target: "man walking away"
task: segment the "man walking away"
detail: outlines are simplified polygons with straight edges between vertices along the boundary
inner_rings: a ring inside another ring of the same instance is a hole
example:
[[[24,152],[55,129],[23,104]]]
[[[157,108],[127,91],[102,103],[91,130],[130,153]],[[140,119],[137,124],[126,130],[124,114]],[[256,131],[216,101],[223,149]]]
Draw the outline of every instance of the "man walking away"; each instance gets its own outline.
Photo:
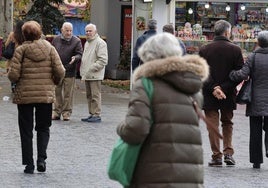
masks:
[[[212,42],[202,47],[201,48],[199,53],[201,57],[205,58],[210,67],[210,75],[208,80],[204,84],[203,88],[204,102],[203,109],[208,120],[214,124],[215,128],[219,131],[219,121],[221,121],[223,140],[223,151],[220,150],[220,138],[209,127],[208,130],[209,137],[212,153],[212,159],[208,166],[215,166],[222,165],[222,157],[224,154],[224,162],[228,165],[235,165],[235,161],[232,156],[234,153],[232,142],[233,126],[233,112],[236,108],[235,97],[236,99],[236,87],[238,83],[234,82],[229,79],[229,74],[233,69],[237,70],[241,68],[243,64],[243,57],[240,48],[229,40],[231,33],[231,24],[223,19],[216,22],[214,27],[215,31],[215,36]]]

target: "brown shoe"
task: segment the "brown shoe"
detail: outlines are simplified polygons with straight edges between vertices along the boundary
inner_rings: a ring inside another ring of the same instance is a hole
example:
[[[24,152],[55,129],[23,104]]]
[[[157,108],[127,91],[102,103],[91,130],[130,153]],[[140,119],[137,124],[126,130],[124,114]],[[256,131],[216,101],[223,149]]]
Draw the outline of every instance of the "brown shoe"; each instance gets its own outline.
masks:
[[[52,115],[52,120],[60,120],[60,117],[55,115]]]
[[[212,159],[208,164],[208,166],[222,166],[222,159],[218,158],[219,159]]]

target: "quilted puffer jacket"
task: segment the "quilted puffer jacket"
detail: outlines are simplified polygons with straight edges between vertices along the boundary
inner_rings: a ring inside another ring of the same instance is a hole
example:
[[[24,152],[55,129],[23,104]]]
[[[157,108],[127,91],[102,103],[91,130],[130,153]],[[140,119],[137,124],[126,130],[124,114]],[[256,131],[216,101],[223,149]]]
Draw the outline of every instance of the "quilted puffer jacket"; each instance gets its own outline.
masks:
[[[130,95],[130,99],[128,111],[125,119],[117,128],[118,135],[126,142],[130,144],[138,144],[144,142],[141,151],[130,187],[135,188],[194,188],[203,187],[204,172],[203,171],[203,157],[202,142],[198,117],[194,109],[190,96],[194,98],[201,106],[203,98],[201,92],[203,81],[208,78],[209,70],[208,65],[204,59],[197,55],[187,55],[182,57],[172,57],[146,62],[135,70],[133,77],[134,81],[133,88]],[[140,77],[146,77],[152,80],[154,88],[153,98],[151,104],[142,83]],[[153,124],[150,130],[150,109],[152,109],[153,119]]]
[[[11,59],[11,63],[10,68],[8,73],[8,77],[10,81],[16,83],[16,86],[14,95],[13,102],[17,104],[42,103],[53,103],[55,99],[55,85],[59,83],[63,79],[65,74],[65,70],[62,64],[59,56],[57,52],[53,46],[47,41],[42,39],[32,41],[27,41],[17,48],[16,49],[13,58]]]

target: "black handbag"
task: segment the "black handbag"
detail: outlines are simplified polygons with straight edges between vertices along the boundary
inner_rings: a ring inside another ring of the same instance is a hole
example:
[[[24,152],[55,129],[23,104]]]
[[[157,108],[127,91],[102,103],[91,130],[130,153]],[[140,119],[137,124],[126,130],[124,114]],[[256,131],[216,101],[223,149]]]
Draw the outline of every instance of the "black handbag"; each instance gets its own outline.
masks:
[[[14,42],[10,42],[5,49],[2,55],[3,57],[7,59],[11,59],[13,56],[15,49],[15,43]]]
[[[239,104],[249,104],[251,102],[252,96],[252,75],[253,75],[252,73],[254,69],[255,63],[255,52],[254,55],[252,63],[252,68],[251,72],[250,77],[248,80],[244,80],[242,84],[242,86],[238,93],[236,97],[236,103]]]
[[[239,91],[239,92],[236,97],[236,103],[239,104],[247,104],[251,102],[251,97],[252,93],[251,88],[252,90],[252,80],[250,77],[248,80],[244,81],[240,90]]]

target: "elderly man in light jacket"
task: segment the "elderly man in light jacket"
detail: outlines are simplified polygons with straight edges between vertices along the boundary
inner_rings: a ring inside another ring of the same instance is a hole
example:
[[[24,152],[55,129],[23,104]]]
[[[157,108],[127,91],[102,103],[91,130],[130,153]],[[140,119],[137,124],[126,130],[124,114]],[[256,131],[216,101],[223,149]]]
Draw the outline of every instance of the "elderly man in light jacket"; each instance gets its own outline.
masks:
[[[96,25],[92,24],[88,24],[85,28],[86,35],[87,41],[85,44],[80,69],[80,74],[82,78],[85,82],[86,90],[86,95],[88,102],[89,116],[81,119],[81,121],[88,122],[101,122],[101,81],[104,79],[105,67],[108,63],[108,58],[107,45],[105,41],[98,35]]]

